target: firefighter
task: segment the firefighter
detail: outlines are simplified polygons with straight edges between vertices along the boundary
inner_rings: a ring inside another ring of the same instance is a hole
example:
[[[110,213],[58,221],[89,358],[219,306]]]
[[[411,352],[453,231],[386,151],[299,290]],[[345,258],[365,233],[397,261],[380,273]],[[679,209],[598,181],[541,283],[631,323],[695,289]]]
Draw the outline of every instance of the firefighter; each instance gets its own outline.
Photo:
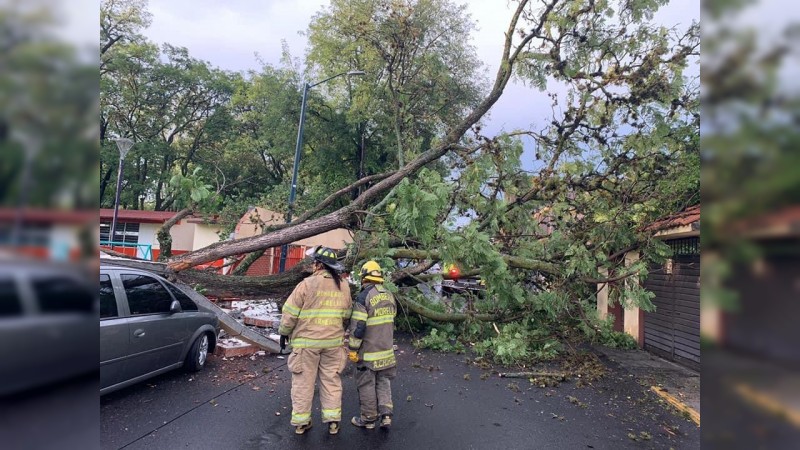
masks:
[[[312,426],[311,412],[316,380],[319,375],[322,422],[327,423],[329,434],[337,434],[341,417],[341,400],[342,394],[341,373],[347,363],[347,352],[343,345],[344,331],[353,309],[349,285],[341,280],[342,265],[337,261],[335,252],[327,247],[318,246],[308,251],[313,257],[313,274],[305,279],[296,287],[283,306],[281,322],[279,328],[281,352],[289,342],[293,348],[286,364],[292,375],[291,397],[292,401],[291,424],[296,427],[295,432],[300,435]]]
[[[388,429],[392,423],[393,408],[391,392],[391,380],[396,376],[396,361],[394,353],[393,333],[396,308],[394,297],[383,285],[383,271],[377,262],[370,260],[363,265],[360,272],[363,289],[354,304],[349,329],[349,359],[356,364],[356,376],[360,406],[360,415],[352,418],[351,423],[356,426],[374,430],[378,421],[381,428]]]

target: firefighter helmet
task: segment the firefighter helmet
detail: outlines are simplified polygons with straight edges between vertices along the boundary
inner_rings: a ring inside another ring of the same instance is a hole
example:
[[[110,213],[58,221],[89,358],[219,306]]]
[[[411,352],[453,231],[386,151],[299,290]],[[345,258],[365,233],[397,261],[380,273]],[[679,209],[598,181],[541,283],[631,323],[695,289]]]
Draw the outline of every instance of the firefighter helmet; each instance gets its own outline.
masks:
[[[327,247],[321,246],[316,246],[306,252],[306,254],[312,256],[314,260],[340,273],[344,268],[342,264],[336,259],[336,252]]]
[[[363,264],[361,268],[360,275],[363,280],[371,281],[377,283],[383,283],[383,270],[377,262],[373,260],[370,260]]]

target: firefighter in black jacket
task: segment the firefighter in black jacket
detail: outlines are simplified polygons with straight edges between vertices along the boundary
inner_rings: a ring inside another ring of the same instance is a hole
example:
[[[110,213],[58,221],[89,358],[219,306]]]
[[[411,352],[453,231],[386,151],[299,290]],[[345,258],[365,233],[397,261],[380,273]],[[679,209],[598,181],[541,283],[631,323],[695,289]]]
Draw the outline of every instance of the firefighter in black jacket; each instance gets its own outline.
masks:
[[[352,417],[351,424],[372,430],[378,421],[381,428],[389,428],[392,422],[393,408],[391,393],[391,380],[396,376],[396,361],[394,353],[393,331],[396,308],[394,296],[383,286],[383,271],[376,261],[367,261],[361,268],[362,291],[354,303],[350,324],[349,359],[358,365],[356,374],[360,406],[360,416]]]

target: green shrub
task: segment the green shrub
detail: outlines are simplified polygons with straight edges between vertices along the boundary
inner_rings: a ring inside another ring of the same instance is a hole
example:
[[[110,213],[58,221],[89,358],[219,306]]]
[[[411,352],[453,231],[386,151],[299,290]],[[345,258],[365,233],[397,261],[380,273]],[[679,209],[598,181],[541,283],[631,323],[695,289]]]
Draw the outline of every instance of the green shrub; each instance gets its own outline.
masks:
[[[639,347],[635,339],[630,334],[614,331],[607,331],[605,332],[598,333],[598,341],[599,343],[608,347],[623,349],[635,349]]]

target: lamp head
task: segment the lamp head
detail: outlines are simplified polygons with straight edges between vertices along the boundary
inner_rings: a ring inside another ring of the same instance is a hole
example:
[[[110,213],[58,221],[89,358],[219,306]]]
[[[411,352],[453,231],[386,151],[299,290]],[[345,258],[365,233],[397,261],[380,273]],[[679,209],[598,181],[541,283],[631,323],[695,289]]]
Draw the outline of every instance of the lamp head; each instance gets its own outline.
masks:
[[[127,153],[133,145],[135,143],[131,139],[127,138],[116,138],[115,141],[118,149],[122,158],[124,158]]]

